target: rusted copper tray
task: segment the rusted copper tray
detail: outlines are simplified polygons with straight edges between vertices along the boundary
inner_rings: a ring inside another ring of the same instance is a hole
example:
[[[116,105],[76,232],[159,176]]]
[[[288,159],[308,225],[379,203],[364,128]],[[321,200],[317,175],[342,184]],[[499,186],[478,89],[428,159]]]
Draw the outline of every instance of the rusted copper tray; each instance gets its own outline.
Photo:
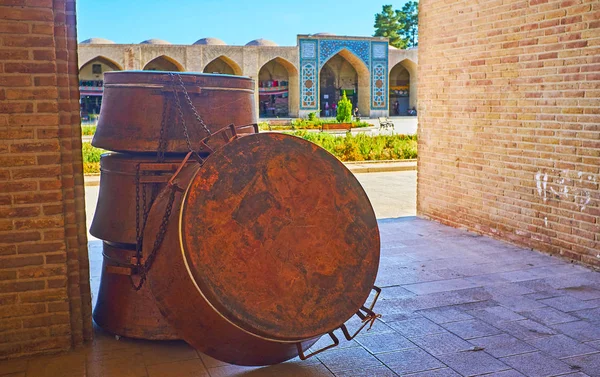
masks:
[[[176,193],[171,221],[149,276],[149,282],[159,307],[170,323],[186,341],[203,352],[226,362],[247,365],[273,364],[298,355],[297,344],[302,344],[302,350],[320,336],[338,328],[364,305],[375,281],[379,259],[379,235],[376,219],[367,196],[353,174],[331,154],[311,143],[293,136],[267,133],[251,135],[235,140],[212,154],[200,168],[185,168],[178,180],[186,188],[185,195]],[[166,188],[157,198],[149,216],[144,237],[155,238],[170,194]],[[150,253],[152,243],[145,238],[144,255]]]

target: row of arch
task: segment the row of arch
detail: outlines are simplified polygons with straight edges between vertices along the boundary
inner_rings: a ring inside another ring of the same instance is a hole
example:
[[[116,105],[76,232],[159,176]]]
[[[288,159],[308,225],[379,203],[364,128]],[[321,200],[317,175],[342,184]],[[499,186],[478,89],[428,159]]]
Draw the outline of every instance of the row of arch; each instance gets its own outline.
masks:
[[[319,84],[320,92],[319,105],[322,116],[335,116],[333,104],[337,103],[344,91],[362,114],[369,115],[370,92],[368,88],[369,74],[367,67],[348,51],[342,50],[327,61],[321,68]],[[261,66],[257,79],[259,88],[258,111],[261,117],[277,117],[297,116],[299,108],[299,73],[294,64],[280,57],[276,57]],[[412,61],[403,61],[393,66],[389,74],[389,115],[404,115],[410,106],[409,96],[413,93],[410,88]],[[104,56],[97,56],[80,67],[80,79],[83,83],[90,82],[101,82],[103,73],[124,69],[118,63]],[[203,69],[203,73],[213,73],[235,75],[243,75],[243,70],[236,62],[225,56],[219,56],[208,63]],[[162,55],[151,60],[143,66],[142,70],[173,71],[185,72],[183,65],[168,56]],[[99,110],[101,98],[88,99],[90,109],[81,109],[94,113]]]

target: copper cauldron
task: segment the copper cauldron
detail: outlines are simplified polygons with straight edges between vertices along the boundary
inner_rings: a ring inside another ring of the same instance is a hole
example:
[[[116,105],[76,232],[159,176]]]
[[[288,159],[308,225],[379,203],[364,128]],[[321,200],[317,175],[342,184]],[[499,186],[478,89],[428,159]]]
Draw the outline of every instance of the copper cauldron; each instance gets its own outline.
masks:
[[[355,314],[363,319],[363,327],[376,318],[369,301],[378,268],[380,243],[377,222],[368,198],[355,177],[332,155],[315,145],[297,137],[282,134],[262,133],[235,139],[210,155],[203,164],[189,164],[173,177],[173,182],[158,195],[150,212],[144,234],[144,255],[155,260],[148,273],[148,283],[160,310],[181,337],[198,350],[225,362],[242,365],[265,365],[278,363],[299,356],[304,359],[322,351],[307,352],[308,348],[321,336],[328,335],[331,341],[330,349],[339,343],[333,331],[340,328],[348,340],[356,336],[343,324]],[[158,249],[153,248],[154,241],[161,233],[164,237]],[[164,221],[168,207],[171,214],[166,225]]]
[[[189,151],[183,125],[187,130],[192,149],[199,150],[199,141],[208,135],[204,125],[212,132],[216,131],[231,124],[238,126],[256,123],[256,116],[254,90],[254,81],[248,77],[191,73],[137,71],[105,72],[104,79],[104,95],[97,129],[92,142],[93,146],[119,152],[155,152],[163,149],[166,153],[185,153]],[[183,114],[183,124],[179,114]]]
[[[130,264],[135,263],[135,245],[115,245],[103,242],[103,263],[100,287],[97,302],[93,314],[93,318],[98,325],[109,332],[121,336],[133,338],[159,340],[180,339],[157,308],[155,300],[147,286],[143,286],[139,291],[134,290],[130,280],[131,274]]]
[[[136,222],[141,228],[144,218],[144,209],[149,210],[153,200],[174,173],[184,157],[170,157],[161,163],[156,162],[156,157],[118,153],[109,153],[101,155],[100,164],[101,176],[99,194],[95,213],[90,229],[90,234],[100,239],[115,243],[136,244]],[[137,220],[136,218],[136,210],[139,206]]]

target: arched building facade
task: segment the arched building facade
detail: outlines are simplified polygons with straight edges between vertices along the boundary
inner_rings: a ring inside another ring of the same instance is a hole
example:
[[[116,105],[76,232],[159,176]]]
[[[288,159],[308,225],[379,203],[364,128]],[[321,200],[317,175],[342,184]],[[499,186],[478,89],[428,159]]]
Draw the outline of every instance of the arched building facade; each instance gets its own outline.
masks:
[[[388,45],[387,39],[376,37],[347,37],[323,33],[311,35],[297,35],[297,46],[278,46],[273,42],[262,39],[252,40],[244,46],[231,46],[216,38],[203,38],[190,45],[174,45],[164,40],[150,39],[137,44],[117,44],[106,39],[94,38],[81,42],[78,49],[82,103],[82,112],[97,113],[101,102],[103,73],[116,70],[158,70],[215,73],[247,76],[255,80],[257,113],[262,117],[304,117],[314,111],[325,117],[325,109],[332,106],[345,93],[362,116],[371,117],[394,115],[406,115],[406,110],[417,106],[417,80],[416,67],[418,63],[417,50],[399,50]]]

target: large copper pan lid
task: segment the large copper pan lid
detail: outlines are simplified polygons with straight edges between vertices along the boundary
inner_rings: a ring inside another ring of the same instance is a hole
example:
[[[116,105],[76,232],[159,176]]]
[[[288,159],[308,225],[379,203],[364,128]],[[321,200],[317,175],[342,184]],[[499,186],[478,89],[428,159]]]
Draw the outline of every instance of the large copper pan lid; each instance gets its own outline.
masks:
[[[296,341],[321,335],[338,327],[355,313],[365,302],[374,283],[378,267],[380,243],[376,218],[365,192],[349,170],[328,152],[302,139],[284,134],[264,133],[246,136],[228,144],[210,156],[188,186],[180,214],[181,246],[188,270],[199,291],[218,313],[242,330],[266,339],[282,341]]]

